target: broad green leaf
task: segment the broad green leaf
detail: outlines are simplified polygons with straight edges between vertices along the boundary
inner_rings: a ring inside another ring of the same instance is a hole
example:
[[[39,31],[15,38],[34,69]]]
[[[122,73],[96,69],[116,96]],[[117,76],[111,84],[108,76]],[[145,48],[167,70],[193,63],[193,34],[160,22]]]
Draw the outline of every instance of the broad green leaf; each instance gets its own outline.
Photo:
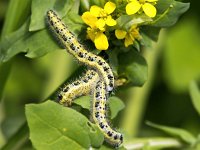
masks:
[[[142,39],[140,41],[141,45],[143,45],[145,47],[151,47],[152,45],[152,40],[150,40],[150,39],[146,34],[142,33],[141,32]]]
[[[35,32],[28,32],[29,19],[27,22],[18,30],[5,38],[5,39],[1,41],[0,46],[1,51],[0,52],[0,61],[4,61],[3,62],[7,61],[11,58],[17,54],[22,52],[25,53],[26,58],[27,57],[32,58],[40,57],[52,51],[56,50],[61,49],[58,42],[57,42],[56,38],[54,38],[52,33],[47,29],[45,29]],[[66,22],[69,27],[71,31],[75,31],[76,33],[80,33],[80,30],[82,25],[80,19],[80,17],[72,20],[68,17],[74,18],[71,16],[75,16],[71,12],[69,17],[65,16],[64,21],[67,20]]]
[[[140,28],[140,32],[144,33],[144,34],[150,38],[151,40],[156,41],[158,40],[158,38],[161,28],[157,27],[147,26],[143,26]]]
[[[109,105],[111,113],[111,117],[110,115],[111,119],[114,119],[121,110],[124,109],[125,105],[122,100],[115,96],[111,97],[109,99]]]
[[[41,0],[33,0],[32,3],[32,11],[30,27],[29,26],[29,31],[34,31],[39,30],[45,28],[46,24],[45,23],[46,12],[51,9],[52,9],[58,12],[61,18],[67,14],[73,6],[75,2],[75,1],[76,0]],[[76,1],[76,2],[80,2],[78,1]]]
[[[41,30],[41,31],[33,33],[28,33],[16,41],[7,49],[3,49],[3,55],[1,56],[2,58],[1,60],[4,62],[9,60],[11,58],[17,54],[21,53],[21,52],[25,53],[25,56],[31,58],[39,57],[45,55],[45,54],[54,50],[61,49],[56,42],[52,40],[52,37],[50,37],[49,32],[46,30]],[[9,44],[8,42],[7,44]]]
[[[185,142],[192,145],[196,142],[196,138],[190,133],[187,131],[183,129],[178,128],[170,127],[165,126],[156,124],[149,122],[147,122],[148,125],[152,127],[156,128],[165,132],[166,132],[166,133],[179,138]]]
[[[64,107],[58,104],[51,101],[46,102],[41,104],[30,104],[26,105],[26,115],[30,132],[30,138],[33,144],[36,149],[53,149],[51,150],[60,149],[87,149],[91,146],[98,147],[102,144],[103,140],[103,136],[97,126],[89,122],[89,121],[86,117],[74,110],[67,107]]]
[[[119,68],[118,59],[118,51],[119,53],[118,49],[118,45],[116,45],[116,48],[112,49],[111,49],[105,52],[108,54],[109,58],[109,64],[112,69],[114,75],[117,76],[118,76],[118,66]],[[118,42],[119,45],[119,41],[115,41]]]
[[[147,79],[147,64],[145,60],[138,52],[134,50],[131,50],[125,53],[120,53],[119,56],[119,65],[120,63],[119,72],[119,76],[123,76],[128,79],[129,85],[142,86],[144,84]]]
[[[193,104],[195,108],[199,114],[200,116],[200,92],[196,83],[194,82],[196,81],[192,81],[190,84],[190,95],[192,99]]]
[[[184,92],[188,91],[189,83],[190,85],[191,80],[198,79],[200,75],[200,66],[199,68],[200,60],[200,45],[198,44],[200,40],[200,36],[199,27],[198,23],[195,18],[189,17],[191,18],[186,19],[180,24],[173,28],[170,33],[167,34],[165,50],[163,55],[164,73],[163,73],[166,81],[165,81],[169,88],[170,88],[176,92]]]
[[[173,0],[158,0],[156,7],[158,12],[156,17],[153,22],[152,25],[156,27],[169,27],[175,24],[181,15],[186,12],[189,8],[190,4],[188,3],[184,3]]]
[[[68,26],[70,31],[72,31],[77,35],[79,35],[81,32],[81,30],[84,25],[83,20],[82,22],[81,16],[78,15],[78,14],[71,12],[70,12],[63,18],[63,22]],[[85,36],[84,37],[85,39]]]
[[[81,106],[83,108],[90,110],[91,106],[90,108],[91,103],[90,100],[91,102],[91,97],[89,96],[84,96],[80,97],[74,100],[74,103]]]
[[[3,62],[5,58],[3,57],[8,57],[6,53],[7,53],[7,50],[11,47],[12,47],[13,44],[18,42],[22,37],[26,37],[26,35],[28,30],[29,20],[27,20],[21,28],[14,32],[4,37],[0,42],[0,62]]]

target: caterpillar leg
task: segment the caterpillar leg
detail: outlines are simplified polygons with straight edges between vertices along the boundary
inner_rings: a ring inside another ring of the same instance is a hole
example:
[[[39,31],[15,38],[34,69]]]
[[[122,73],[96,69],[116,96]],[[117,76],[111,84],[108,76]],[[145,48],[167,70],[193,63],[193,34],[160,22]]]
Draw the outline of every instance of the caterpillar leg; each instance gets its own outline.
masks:
[[[92,117],[94,121],[98,126],[103,133],[106,141],[115,147],[118,147],[123,141],[123,135],[120,133],[112,129],[109,125],[107,121],[106,115],[107,109],[106,111],[107,99],[107,94],[105,84],[103,81],[99,80],[97,83],[95,88],[93,92],[93,96],[92,113]]]
[[[88,70],[84,75],[84,76],[77,80],[63,87],[61,91],[59,92],[58,97],[59,103],[66,106],[71,106],[72,103],[74,99],[76,99],[78,97],[90,94],[92,88],[93,89],[95,87],[96,83],[99,79],[98,73],[93,70]]]

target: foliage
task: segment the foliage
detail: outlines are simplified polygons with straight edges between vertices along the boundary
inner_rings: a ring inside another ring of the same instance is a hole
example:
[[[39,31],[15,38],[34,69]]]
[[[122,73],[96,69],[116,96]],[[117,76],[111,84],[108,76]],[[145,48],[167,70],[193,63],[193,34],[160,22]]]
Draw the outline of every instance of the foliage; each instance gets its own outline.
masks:
[[[54,102],[56,93],[52,91],[57,89],[60,84],[78,77],[83,72],[80,68],[76,69],[74,62],[68,56],[66,61],[59,61],[65,53],[62,48],[52,36],[45,24],[46,11],[50,9],[54,9],[68,26],[79,38],[82,43],[91,51],[104,57],[108,56],[110,65],[117,79],[126,79],[125,85],[116,92],[116,96],[109,97],[110,118],[115,126],[119,126],[121,113],[126,107],[126,101],[125,90],[130,87],[139,86],[143,86],[148,79],[148,61],[143,55],[145,47],[152,48],[152,41],[157,41],[161,29],[173,26],[178,20],[180,16],[188,10],[190,4],[172,0],[159,0],[155,6],[157,10],[157,14],[155,18],[148,17],[143,13],[139,13],[131,15],[123,14],[116,19],[117,26],[109,28],[105,34],[109,40],[111,46],[107,51],[99,52],[93,43],[85,38],[87,27],[81,17],[84,12],[89,10],[89,6],[96,5],[103,7],[107,1],[94,1],[56,0],[43,0],[21,1],[22,5],[18,6],[16,1],[11,0],[6,18],[6,22],[0,43],[0,89],[0,99],[5,86],[5,91],[13,91],[9,98],[14,100],[8,103],[7,109],[16,104],[23,108],[20,104],[25,104],[25,113],[22,108],[17,118],[19,121],[22,118],[13,130],[5,134],[9,140],[5,140],[5,144],[1,149],[11,149],[18,146],[24,148],[32,148],[31,144],[27,142],[28,130],[29,129],[31,143],[35,149],[113,149],[103,141],[103,136],[97,126],[90,121],[90,96],[78,98],[71,107],[73,108],[64,107]],[[196,149],[200,148],[199,139],[200,136],[197,137],[185,129],[159,125],[148,122],[147,124],[154,128],[158,129],[167,133],[171,137],[165,137],[160,134],[158,138],[153,137],[137,138],[129,137],[129,133],[123,128],[119,127],[125,137],[124,144],[118,149],[138,149],[137,145],[142,145],[141,149],[185,148]],[[181,57],[177,57],[181,54],[172,47],[164,57],[164,61],[166,72],[170,73],[166,80],[170,80],[167,84],[171,84],[180,85],[178,79],[180,75],[184,74],[184,70],[178,74],[176,69],[185,65],[180,58],[187,56],[188,52],[185,48]],[[114,37],[114,30],[118,28],[128,31],[134,25],[139,25],[141,39],[135,40],[134,44],[127,47],[124,46],[124,42]],[[190,92],[193,104],[198,113],[200,112],[199,97],[199,91],[196,82],[192,82],[190,86]],[[185,77],[184,83],[184,89],[188,88],[188,83],[193,79],[199,75],[198,65],[194,65],[189,63],[188,67],[193,66],[194,70],[189,78]],[[167,43],[174,42],[173,47],[177,43],[178,39],[185,38],[191,42],[195,41],[191,38],[185,37],[181,34],[176,34],[172,39],[168,39]],[[25,93],[25,100],[15,99],[14,95],[21,94],[19,93],[25,91],[29,86],[33,93]],[[46,84],[43,80],[49,76],[49,83],[54,82],[57,84]],[[18,69],[25,75],[28,79],[21,77],[20,73],[16,73]],[[4,85],[9,74],[11,74],[7,87]],[[125,4],[116,8],[120,11],[125,8]],[[13,63],[14,73],[10,73],[11,63]],[[59,78],[55,73],[61,73],[65,77]],[[17,83],[13,74],[19,74]],[[16,85],[20,83],[23,85],[20,89]],[[194,30],[188,26],[187,32]],[[179,65],[173,59],[180,60]],[[23,72],[22,69],[24,64],[27,65]],[[191,57],[199,57],[194,53]],[[54,67],[52,60],[56,60]],[[52,72],[47,70],[53,67]],[[36,104],[27,104],[25,103],[32,102]],[[117,0],[111,2],[118,4]],[[24,120],[24,112],[27,122]],[[60,64],[61,69],[56,67]],[[49,85],[53,88],[48,90]],[[13,9],[14,5],[18,9]],[[17,15],[17,10],[21,11]],[[64,66],[69,65],[69,69]],[[2,127],[6,127],[6,122]],[[156,142],[156,146],[151,143]],[[41,103],[42,99],[46,101]],[[12,116],[15,113],[13,109]],[[20,144],[16,142],[21,140]],[[34,74],[30,71],[29,70],[33,70]],[[75,70],[78,72],[72,73]],[[26,100],[31,98],[31,101]],[[19,125],[22,128],[18,129]],[[48,65],[50,62],[52,66]],[[14,118],[7,118],[12,120]]]

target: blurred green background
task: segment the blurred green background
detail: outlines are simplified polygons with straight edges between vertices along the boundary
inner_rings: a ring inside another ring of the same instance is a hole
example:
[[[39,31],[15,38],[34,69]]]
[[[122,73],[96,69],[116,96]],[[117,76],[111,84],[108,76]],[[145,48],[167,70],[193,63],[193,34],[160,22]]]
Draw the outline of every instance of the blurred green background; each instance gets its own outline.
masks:
[[[190,1],[183,1],[186,2],[190,2],[191,6],[188,12],[184,14],[175,26],[168,29],[164,29],[161,34],[162,37],[159,40],[159,44],[155,44],[150,50],[151,51],[158,49],[159,53],[156,59],[158,59],[154,65],[155,68],[151,82],[151,86],[149,86],[143,99],[141,110],[134,135],[144,136],[159,135],[161,134],[157,131],[145,125],[145,121],[148,120],[160,124],[183,128],[188,130],[196,136],[200,131],[200,119],[192,104],[189,92],[189,83],[193,80],[200,81],[200,31],[199,27],[200,23],[200,2],[196,0]],[[71,75],[78,65],[65,51],[54,51],[41,58],[33,59],[26,58],[22,54],[15,57],[3,67],[0,67],[0,97],[2,97],[0,103],[0,147],[16,132],[25,121],[24,108],[25,104],[30,103],[37,103],[43,100],[56,90],[52,87],[58,87],[66,79]],[[15,30],[21,25],[16,23],[16,28],[12,29],[9,31],[2,31],[9,1],[7,0],[0,0],[0,28],[2,35]],[[5,73],[9,71],[8,75]],[[135,101],[137,104],[137,99]]]

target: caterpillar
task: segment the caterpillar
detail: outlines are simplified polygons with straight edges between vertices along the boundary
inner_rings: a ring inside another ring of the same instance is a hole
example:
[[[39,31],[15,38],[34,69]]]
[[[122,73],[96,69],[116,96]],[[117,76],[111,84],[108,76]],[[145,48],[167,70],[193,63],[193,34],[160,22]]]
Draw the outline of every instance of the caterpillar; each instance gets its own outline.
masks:
[[[108,93],[112,91],[114,86],[114,77],[111,69],[104,59],[91,53],[84,49],[84,47],[79,43],[77,39],[72,32],[68,30],[64,23],[62,23],[60,18],[58,17],[54,11],[50,10],[47,13],[48,22],[51,29],[55,32],[56,36],[71,55],[75,57],[78,61],[93,69],[86,72],[85,76],[79,79],[64,87],[58,96],[60,103],[69,106],[76,97],[84,95],[91,93],[93,97],[92,110],[92,116],[93,120],[97,125],[103,133],[106,140],[113,146],[117,147],[122,143],[123,139],[122,134],[112,129],[109,125],[106,118],[106,111],[107,99]]]
[[[96,82],[99,80],[99,77],[96,71],[92,70],[88,70],[84,75],[77,80],[76,80],[69,84],[64,86],[60,91],[58,95],[57,96],[59,103],[66,106],[71,106],[72,103],[74,99],[78,98],[78,97],[87,95],[91,94],[92,89],[96,88],[95,87]],[[115,87],[123,85],[123,84],[125,81],[125,79],[117,79],[115,83]]]
[[[117,147],[123,142],[123,138],[122,134],[117,132],[110,127],[106,119],[107,109],[106,104],[107,106],[107,95],[106,88],[104,83],[99,77],[97,73],[93,70],[88,70],[84,76],[77,80],[71,83],[64,87],[58,96],[60,100],[60,104],[65,104],[63,105],[67,106],[71,105],[72,101],[76,98],[80,96],[89,94],[90,92],[93,96],[92,107],[92,116],[93,122],[95,122],[99,128],[103,133],[106,141],[115,147]]]
[[[114,78],[113,73],[110,67],[106,61],[102,58],[101,57],[91,53],[84,49],[84,48],[79,42],[75,36],[67,27],[61,20],[53,10],[49,10],[48,12],[47,10],[47,19],[51,29],[55,32],[56,36],[60,41],[61,43],[69,53],[75,57],[78,61],[96,70],[98,73],[100,77],[105,82],[107,91],[110,92],[113,90],[114,84]]]
[[[105,85],[103,81],[101,80],[99,80],[96,85],[95,89],[94,90],[93,96],[92,117],[94,121],[98,126],[100,130],[104,133],[105,140],[109,143],[115,147],[119,147],[119,145],[123,142],[123,138],[122,134],[112,129],[109,125],[107,121],[106,115],[107,113],[106,108],[107,110],[107,94]]]
[[[73,100],[76,98],[81,96],[90,94],[92,88],[95,87],[96,82],[100,79],[99,78],[98,73],[93,70],[88,70],[85,74],[84,76],[77,80],[71,83],[66,86],[64,86],[58,95],[58,99],[60,104],[67,106],[70,106]]]

